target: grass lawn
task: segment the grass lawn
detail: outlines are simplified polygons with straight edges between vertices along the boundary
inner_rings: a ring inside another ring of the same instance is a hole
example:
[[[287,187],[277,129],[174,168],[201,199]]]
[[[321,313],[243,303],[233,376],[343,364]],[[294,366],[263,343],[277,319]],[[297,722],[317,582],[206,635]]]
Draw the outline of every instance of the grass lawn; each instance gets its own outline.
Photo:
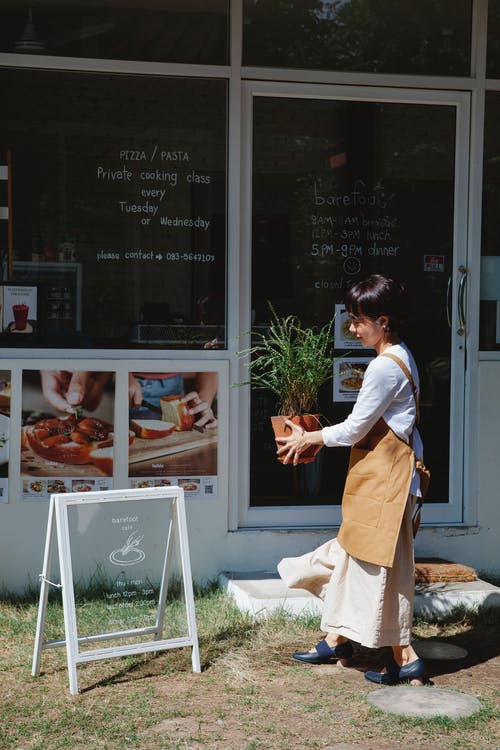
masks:
[[[64,649],[43,650],[41,676],[32,678],[30,672],[37,613],[36,601],[0,602],[0,746],[1,750],[117,749],[144,748],[148,750],[199,748],[293,750],[301,748],[332,748],[343,744],[358,750],[398,748],[417,750],[498,750],[500,746],[499,726],[500,662],[498,655],[500,609],[477,615],[456,612],[446,624],[415,622],[414,637],[437,639],[465,647],[470,655],[461,662],[429,663],[432,686],[465,692],[478,698],[483,708],[473,717],[454,721],[443,718],[428,720],[401,718],[381,713],[366,703],[366,694],[380,688],[365,681],[363,670],[380,666],[382,653],[357,647],[351,668],[334,665],[307,667],[290,661],[291,651],[308,648],[320,638],[318,618],[292,618],[281,614],[257,623],[236,610],[230,598],[214,587],[198,593],[196,602],[202,674],[191,673],[191,649],[177,649],[154,655],[127,657],[89,663],[78,667],[80,695],[70,696]],[[62,607],[57,601],[50,602],[47,615],[48,637],[62,637]],[[90,628],[99,613],[99,606],[88,601],[85,612]]]

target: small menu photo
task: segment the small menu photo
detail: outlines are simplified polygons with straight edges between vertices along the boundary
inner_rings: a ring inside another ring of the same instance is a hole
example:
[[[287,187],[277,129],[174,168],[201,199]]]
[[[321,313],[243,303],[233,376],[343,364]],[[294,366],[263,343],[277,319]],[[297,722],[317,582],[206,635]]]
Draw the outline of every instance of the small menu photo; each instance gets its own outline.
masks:
[[[357,349],[362,347],[361,342],[356,338],[356,334],[350,331],[351,320],[344,304],[335,304],[335,311],[334,334],[335,345],[335,349]]]
[[[2,331],[14,334],[30,334],[36,332],[37,316],[37,287],[29,286],[25,286],[3,285],[2,318]]]
[[[373,357],[369,358],[362,358],[346,357],[335,363],[335,374],[333,382],[333,402],[352,402],[356,401],[358,393],[361,388],[365,372]]]

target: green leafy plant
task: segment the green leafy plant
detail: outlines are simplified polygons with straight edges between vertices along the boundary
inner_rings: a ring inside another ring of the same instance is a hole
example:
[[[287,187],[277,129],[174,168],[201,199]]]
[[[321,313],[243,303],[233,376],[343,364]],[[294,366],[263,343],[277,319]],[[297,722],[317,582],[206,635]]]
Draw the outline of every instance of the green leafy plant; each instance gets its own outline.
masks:
[[[238,352],[238,356],[248,361],[249,380],[237,385],[249,385],[253,389],[266,389],[277,395],[277,408],[280,415],[294,416],[313,412],[318,410],[318,391],[321,386],[333,378],[333,350],[332,321],[321,327],[304,327],[298,317],[293,315],[279,317],[270,302],[272,317],[266,333],[254,332],[253,336],[257,339],[257,343],[246,349]]]

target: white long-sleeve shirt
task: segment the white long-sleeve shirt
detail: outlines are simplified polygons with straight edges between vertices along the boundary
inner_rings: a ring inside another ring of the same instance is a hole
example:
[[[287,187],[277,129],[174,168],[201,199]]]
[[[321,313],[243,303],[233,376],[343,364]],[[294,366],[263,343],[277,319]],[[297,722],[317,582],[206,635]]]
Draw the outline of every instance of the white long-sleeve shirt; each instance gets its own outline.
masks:
[[[408,378],[399,365],[389,357],[377,356],[367,367],[356,402],[350,415],[343,422],[322,428],[323,441],[327,447],[351,446],[363,438],[381,417],[399,438],[409,443],[416,419],[416,404]],[[397,356],[406,364],[412,375],[417,391],[419,387],[418,371],[413,357],[405,344],[401,343],[390,347],[384,351]],[[423,459],[423,449],[422,440],[416,428],[413,433],[413,448],[417,458]],[[409,492],[420,497],[420,482],[415,468]]]

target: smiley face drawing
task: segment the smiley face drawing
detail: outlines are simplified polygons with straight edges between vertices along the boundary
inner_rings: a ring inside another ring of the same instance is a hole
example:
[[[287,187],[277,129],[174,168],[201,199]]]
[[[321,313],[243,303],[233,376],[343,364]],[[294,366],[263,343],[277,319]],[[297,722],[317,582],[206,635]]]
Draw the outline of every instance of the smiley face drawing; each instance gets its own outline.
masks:
[[[361,263],[359,259],[352,257],[348,257],[344,262],[343,267],[346,274],[353,275],[358,274],[361,268]]]
[[[110,553],[109,558],[110,562],[119,566],[128,566],[137,564],[141,562],[145,559],[145,554],[143,550],[139,548],[139,545],[145,536],[136,530],[128,538],[122,547],[114,550]]]

